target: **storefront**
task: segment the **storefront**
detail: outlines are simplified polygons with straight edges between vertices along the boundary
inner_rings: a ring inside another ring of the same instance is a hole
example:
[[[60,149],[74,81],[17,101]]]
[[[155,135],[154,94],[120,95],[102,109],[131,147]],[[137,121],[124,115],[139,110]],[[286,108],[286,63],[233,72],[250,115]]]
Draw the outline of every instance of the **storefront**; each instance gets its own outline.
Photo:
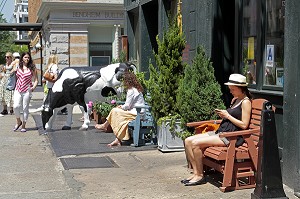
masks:
[[[126,26],[125,31],[128,35],[129,48],[129,54],[138,59],[138,63],[144,67],[148,67],[147,63],[151,57],[151,50],[156,48],[153,38],[163,30],[167,23],[167,12],[173,13],[179,10],[182,16],[182,26],[187,42],[184,57],[185,61],[191,63],[197,47],[201,44],[206,49],[207,55],[211,57],[215,71],[215,75],[221,86],[228,106],[231,97],[223,83],[227,81],[230,74],[235,72],[244,74],[247,78],[250,89],[255,98],[263,97],[269,100],[276,108],[275,116],[278,141],[283,174],[283,182],[299,193],[300,165],[300,146],[299,119],[300,107],[296,101],[300,91],[296,83],[300,76],[299,69],[299,13],[295,11],[300,7],[300,1],[291,0],[286,3],[284,0],[207,0],[203,1],[193,0],[186,1],[178,0],[154,0],[150,1],[143,0],[137,1],[125,0],[126,16]],[[149,17],[147,6],[155,5],[159,13],[154,13]],[[155,22],[147,23],[149,19],[155,19]],[[156,29],[148,31],[150,25]]]
[[[47,61],[47,57],[52,53],[58,54],[60,68],[72,66],[72,67],[83,66],[95,66],[108,65],[115,59],[119,58],[121,46],[121,40],[120,38],[123,33],[124,27],[124,10],[122,2],[111,4],[113,3],[100,3],[93,1],[75,2],[42,1],[38,8],[36,21],[42,23],[43,27],[41,33],[42,41],[40,41],[38,32],[31,32],[30,35],[32,40],[31,44],[34,58],[36,61],[40,57],[44,58],[42,62],[45,67]],[[34,14],[30,12],[29,15]],[[36,63],[40,63],[38,60]]]

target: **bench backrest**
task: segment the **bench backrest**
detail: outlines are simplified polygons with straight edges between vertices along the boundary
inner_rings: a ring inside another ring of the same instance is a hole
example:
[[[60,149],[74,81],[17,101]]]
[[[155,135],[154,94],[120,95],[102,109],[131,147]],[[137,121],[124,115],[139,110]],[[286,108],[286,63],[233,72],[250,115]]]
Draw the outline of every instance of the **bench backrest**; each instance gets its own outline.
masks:
[[[263,104],[268,100],[264,99],[255,99],[253,100],[252,101],[252,110],[250,123],[249,128],[252,129],[260,129],[261,121],[261,113],[263,109]],[[260,132],[259,130],[257,133],[252,134],[252,138],[255,142],[256,145],[259,140]],[[275,109],[273,106],[273,110],[275,111]]]

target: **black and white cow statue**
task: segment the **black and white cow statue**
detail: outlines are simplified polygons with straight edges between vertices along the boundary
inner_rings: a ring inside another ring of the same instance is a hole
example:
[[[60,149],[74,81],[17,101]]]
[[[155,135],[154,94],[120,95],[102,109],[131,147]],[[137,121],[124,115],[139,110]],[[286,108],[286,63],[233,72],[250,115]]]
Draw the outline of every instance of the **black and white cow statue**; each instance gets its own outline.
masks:
[[[116,94],[120,94],[121,91],[118,91],[118,88],[121,84],[122,77],[125,71],[136,71],[135,65],[128,63],[116,63],[104,67],[99,70],[99,67],[71,67],[63,69],[59,74],[57,80],[54,84],[51,91],[48,92],[44,105],[44,109],[42,112],[42,120],[44,129],[48,130],[52,129],[53,123],[58,112],[62,107],[67,107],[68,113],[66,124],[62,129],[67,130],[71,129],[72,119],[72,114],[74,105],[78,104],[84,113],[84,122],[80,129],[81,130],[87,130],[90,122],[89,115],[91,109],[88,105],[91,100],[92,102],[99,101],[105,101],[105,98],[108,97],[110,93]]]

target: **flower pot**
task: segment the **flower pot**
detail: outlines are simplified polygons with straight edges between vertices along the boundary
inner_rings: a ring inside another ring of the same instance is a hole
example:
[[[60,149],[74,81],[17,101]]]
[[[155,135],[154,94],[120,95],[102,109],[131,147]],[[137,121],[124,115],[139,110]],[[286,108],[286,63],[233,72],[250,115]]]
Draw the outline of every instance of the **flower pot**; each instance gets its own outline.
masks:
[[[176,133],[177,132],[178,134],[181,130],[180,126],[180,122],[179,119],[176,123],[175,132],[170,132],[170,121],[166,120],[165,122],[162,122],[162,124],[157,126],[157,135],[158,149],[162,152],[167,152],[184,151],[184,147],[182,139],[177,136]]]

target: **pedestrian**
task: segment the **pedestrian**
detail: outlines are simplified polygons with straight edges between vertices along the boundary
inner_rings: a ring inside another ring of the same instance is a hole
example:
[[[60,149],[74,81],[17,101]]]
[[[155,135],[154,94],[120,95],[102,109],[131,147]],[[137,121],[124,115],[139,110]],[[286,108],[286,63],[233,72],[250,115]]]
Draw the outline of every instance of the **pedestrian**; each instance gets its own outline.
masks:
[[[13,91],[8,90],[6,89],[7,83],[8,80],[14,67],[16,67],[16,66],[13,62],[13,56],[11,52],[7,52],[5,55],[6,62],[5,65],[3,65],[0,76],[1,80],[0,87],[0,102],[3,106],[3,109],[1,113],[0,113],[2,116],[8,114],[8,107],[10,108],[9,113],[12,114],[13,114]]]
[[[139,105],[146,105],[143,96],[143,88],[139,81],[134,73],[130,72],[125,72],[123,82],[124,86],[127,91],[126,100],[124,105],[120,105],[112,109],[109,114],[105,123],[103,124],[98,124],[94,127],[99,130],[106,131],[109,124],[111,125],[113,132],[116,136],[115,140],[108,144],[109,147],[113,146],[117,146],[121,145],[121,140],[129,140],[130,136],[128,132],[128,123],[136,118],[137,112],[134,106]],[[141,112],[142,115],[145,111],[143,108]]]
[[[21,132],[26,132],[26,123],[28,119],[29,113],[29,103],[32,96],[32,93],[36,87],[38,83],[37,72],[36,68],[32,60],[32,58],[29,52],[27,52],[22,54],[19,65],[20,66],[16,69],[13,70],[17,72],[16,73],[17,78],[16,87],[14,93],[14,109],[16,118],[16,122],[17,122],[12,131],[17,131],[21,126]],[[21,111],[22,113],[22,121],[21,118]],[[32,85],[32,79],[34,83]]]

